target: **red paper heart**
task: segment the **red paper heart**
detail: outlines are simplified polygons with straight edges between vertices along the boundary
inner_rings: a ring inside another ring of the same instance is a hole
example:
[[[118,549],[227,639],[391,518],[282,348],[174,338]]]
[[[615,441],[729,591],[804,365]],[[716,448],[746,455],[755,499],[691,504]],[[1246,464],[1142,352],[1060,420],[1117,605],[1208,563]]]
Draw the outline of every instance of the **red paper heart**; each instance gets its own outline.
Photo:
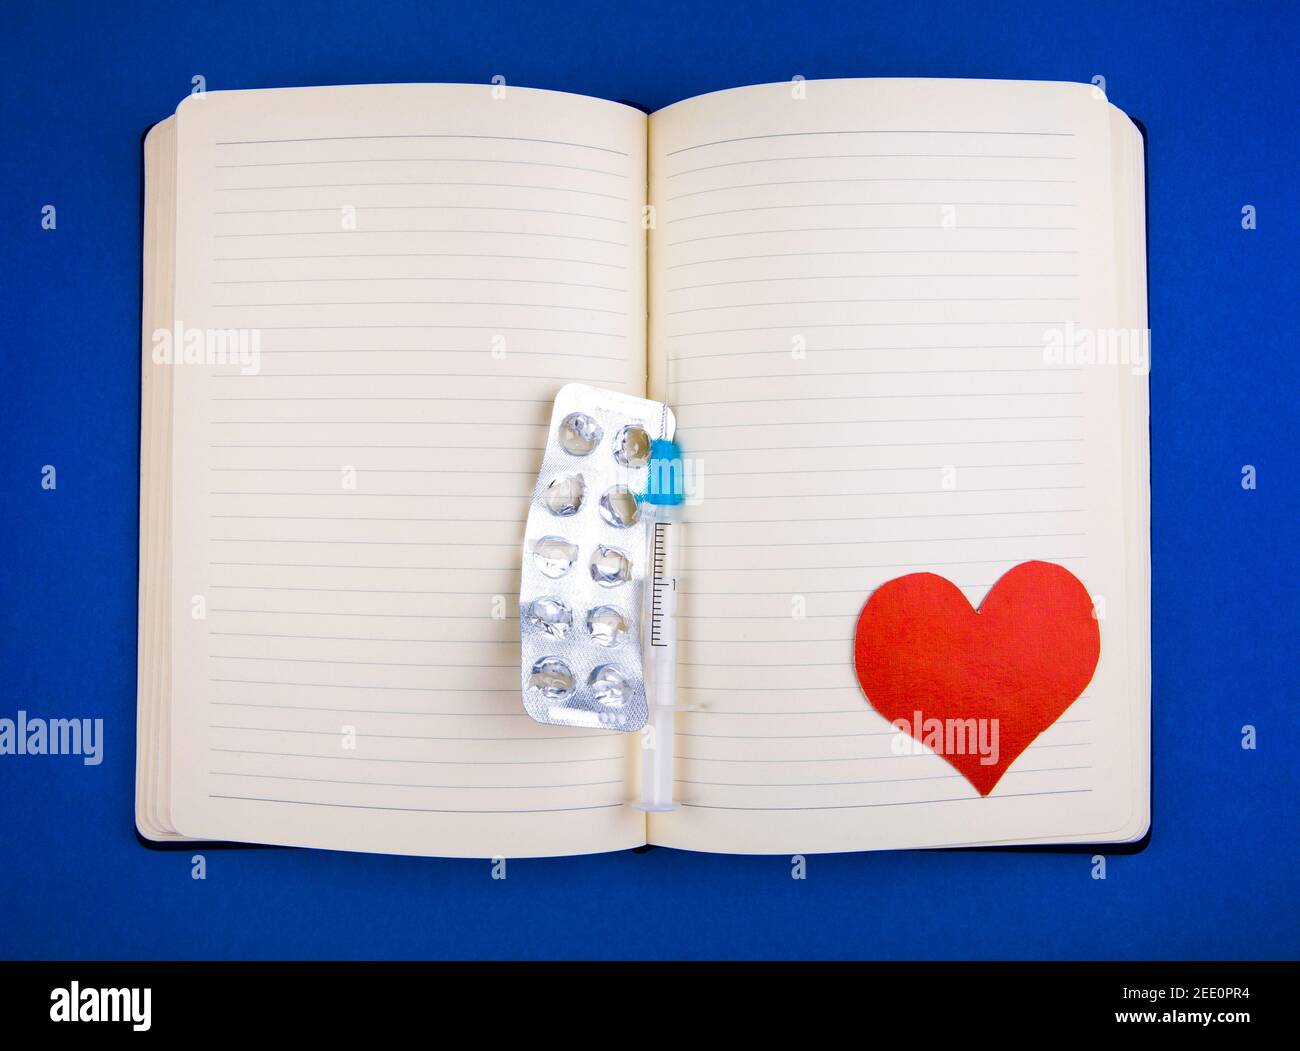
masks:
[[[871,705],[894,724],[945,757],[983,795],[988,795],[1014,760],[1076,700],[1093,677],[1100,653],[1099,629],[1089,593],[1075,576],[1059,565],[1031,560],[1010,570],[993,585],[977,612],[953,583],[933,573],[910,574],[885,583],[872,594],[859,616],[853,649],[858,680]],[[997,761],[989,762],[991,747],[980,754],[978,734],[983,731],[986,746],[997,732]]]

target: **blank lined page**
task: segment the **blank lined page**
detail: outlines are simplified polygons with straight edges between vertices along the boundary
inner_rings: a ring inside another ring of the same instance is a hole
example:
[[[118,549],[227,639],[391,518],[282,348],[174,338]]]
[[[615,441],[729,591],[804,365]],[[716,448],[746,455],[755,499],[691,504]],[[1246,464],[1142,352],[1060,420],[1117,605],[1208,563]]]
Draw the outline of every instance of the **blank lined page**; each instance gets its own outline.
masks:
[[[406,853],[479,856],[577,853],[624,848],[644,842],[644,820],[627,807],[628,745],[620,735],[535,725],[523,712],[518,691],[517,589],[522,526],[555,390],[579,380],[638,395],[644,392],[644,274],[645,116],[625,106],[556,93],[510,88],[499,98],[486,85],[339,88],[211,94],[180,106],[176,316],[187,328],[257,331],[261,368],[237,362],[175,367],[172,817],[187,836]]]
[[[651,197],[658,219],[651,237],[651,393],[676,409],[683,449],[697,464],[701,500],[688,510],[680,577],[681,701],[697,709],[677,717],[677,812],[651,818],[651,841],[688,849],[788,853],[1063,838],[1123,838],[1145,819],[1133,761],[1134,696],[1129,684],[1124,478],[1120,388],[1114,369],[1045,361],[1049,332],[1118,324],[1109,105],[1081,86],[985,82],[834,81],[740,89],[683,102],[651,118]],[[858,614],[874,587],[908,572],[935,571],[957,584],[975,606],[1004,571],[1031,558],[1059,563],[1074,572],[1104,606],[1102,660],[1089,690],[1014,765],[986,800],[940,757],[897,749],[896,732],[865,701],[853,675],[852,638]]]

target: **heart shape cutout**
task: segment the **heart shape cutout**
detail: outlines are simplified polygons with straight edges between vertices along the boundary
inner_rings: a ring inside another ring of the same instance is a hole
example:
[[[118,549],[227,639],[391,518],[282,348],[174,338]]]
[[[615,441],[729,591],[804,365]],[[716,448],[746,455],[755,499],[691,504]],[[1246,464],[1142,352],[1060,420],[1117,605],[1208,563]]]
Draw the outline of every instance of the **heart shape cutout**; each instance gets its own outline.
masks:
[[[1056,564],[1030,560],[1011,569],[992,586],[977,612],[953,583],[934,573],[914,573],[890,581],[873,592],[858,618],[853,654],[858,681],[870,704],[891,723],[942,756],[985,797],[1024,750],[1076,700],[1092,679],[1100,654],[1100,631],[1089,592],[1071,572]]]

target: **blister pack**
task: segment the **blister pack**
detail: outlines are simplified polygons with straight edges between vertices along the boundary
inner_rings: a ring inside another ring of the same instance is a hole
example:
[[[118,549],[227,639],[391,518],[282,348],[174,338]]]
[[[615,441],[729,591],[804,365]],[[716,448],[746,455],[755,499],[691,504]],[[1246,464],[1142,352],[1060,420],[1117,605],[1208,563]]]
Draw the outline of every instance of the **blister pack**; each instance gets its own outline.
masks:
[[[641,498],[647,489],[652,442],[673,439],[675,417],[665,404],[578,384],[567,384],[556,395],[543,458],[526,523],[519,599],[522,696],[528,715],[545,724],[636,731],[647,723],[648,707],[641,644],[651,525]]]

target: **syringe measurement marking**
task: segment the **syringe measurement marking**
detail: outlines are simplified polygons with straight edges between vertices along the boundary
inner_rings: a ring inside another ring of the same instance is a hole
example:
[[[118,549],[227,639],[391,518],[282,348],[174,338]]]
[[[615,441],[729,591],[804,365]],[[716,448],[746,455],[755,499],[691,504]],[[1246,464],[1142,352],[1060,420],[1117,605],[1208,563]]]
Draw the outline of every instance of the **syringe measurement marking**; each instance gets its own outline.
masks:
[[[660,631],[663,615],[661,600],[661,588],[674,585],[675,581],[665,581],[663,575],[666,554],[665,549],[666,537],[664,532],[669,523],[657,522],[654,525],[654,544],[651,607],[651,631],[650,646],[664,648],[669,644],[662,638]]]

